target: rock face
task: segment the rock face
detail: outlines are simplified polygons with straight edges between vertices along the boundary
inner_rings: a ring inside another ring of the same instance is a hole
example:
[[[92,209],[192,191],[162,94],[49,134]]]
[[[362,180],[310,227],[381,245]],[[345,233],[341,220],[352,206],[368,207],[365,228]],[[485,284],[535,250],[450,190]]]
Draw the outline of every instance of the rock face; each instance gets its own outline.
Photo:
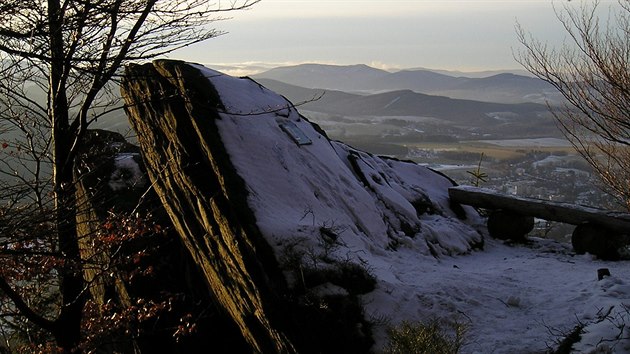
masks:
[[[413,285],[404,280],[404,273],[418,257],[437,257],[465,253],[483,246],[483,238],[474,226],[483,222],[472,208],[450,204],[446,189],[454,184],[444,176],[412,163],[374,156],[329,139],[322,130],[302,117],[291,103],[247,78],[233,78],[195,64],[172,61],[157,61],[150,64],[128,67],[122,86],[128,116],[136,132],[151,181],[182,240],[201,271],[214,298],[235,322],[254,352],[367,352],[375,342],[382,344],[384,330],[375,328],[369,317],[381,314],[386,316],[408,305],[408,298],[394,296],[392,288],[412,291]]]
[[[131,211],[130,203],[134,205],[140,200],[140,195],[146,187],[146,181],[145,173],[139,169],[140,155],[138,148],[130,144],[119,134],[103,130],[91,130],[86,134],[85,143],[86,149],[80,152],[76,172],[78,177],[77,192],[78,207],[77,220],[78,231],[81,238],[81,246],[82,258],[91,264],[85,267],[85,279],[90,285],[90,291],[93,299],[100,304],[104,304],[108,299],[105,293],[116,293],[116,302],[126,306],[130,306],[128,290],[119,276],[105,277],[101,276],[100,265],[105,264],[111,256],[106,251],[96,250],[93,244],[93,237],[99,230],[107,218],[109,212],[116,208],[120,212],[126,212]],[[128,166],[123,169],[118,167],[123,165]],[[128,169],[127,174],[121,172]]]
[[[247,348],[232,320],[224,317],[209,300],[209,291],[197,284],[205,282],[176,233],[169,230],[170,222],[158,199],[149,187],[150,183],[137,146],[128,143],[121,134],[103,130],[89,130],[85,138],[85,149],[79,152],[76,173],[79,177],[77,185],[78,214],[77,224],[81,242],[81,252],[84,263],[84,276],[90,287],[91,298],[98,305],[108,304],[119,309],[129,309],[141,303],[159,303],[168,301],[170,309],[155,319],[140,321],[133,336],[116,332],[110,333],[103,343],[98,345],[100,353],[132,352],[137,353],[207,353],[207,340],[212,340],[216,353],[241,351]],[[159,232],[148,231],[139,237],[110,244],[102,242],[103,225],[115,223],[118,217],[130,216],[151,214],[150,220],[161,227]],[[193,333],[181,339],[173,338],[172,328],[177,328],[188,314],[204,312],[204,316],[196,316],[194,323],[203,333]],[[136,276],[149,268],[151,273],[145,276]],[[124,261],[131,257],[134,261]],[[140,254],[142,258],[133,258]]]

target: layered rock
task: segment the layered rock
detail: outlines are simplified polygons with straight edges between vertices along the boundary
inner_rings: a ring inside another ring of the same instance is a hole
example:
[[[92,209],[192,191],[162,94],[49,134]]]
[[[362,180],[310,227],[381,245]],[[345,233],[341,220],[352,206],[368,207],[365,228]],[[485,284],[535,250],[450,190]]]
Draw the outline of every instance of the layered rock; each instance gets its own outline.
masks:
[[[142,188],[146,188],[146,182],[142,181],[144,173],[138,170],[126,176],[122,173],[113,173],[118,170],[116,164],[124,160],[127,165],[139,168],[138,162],[133,158],[140,159],[138,148],[127,143],[125,139],[119,134],[103,130],[93,130],[87,132],[85,139],[85,149],[80,152],[75,173],[78,181],[76,194],[78,209],[76,218],[78,231],[80,237],[81,257],[86,263],[84,274],[85,279],[90,286],[91,297],[98,303],[103,304],[112,298],[105,294],[115,294],[115,301],[124,306],[130,306],[130,298],[126,287],[120,276],[115,275],[104,277],[102,267],[106,265],[111,257],[110,253],[98,250],[93,245],[96,234],[100,231],[108,216],[108,212],[115,208],[121,211],[131,211],[125,205],[129,203],[137,203],[140,199],[137,194]],[[110,179],[116,190],[123,188],[125,193],[116,194],[110,185]]]
[[[374,335],[369,316],[403,307],[408,300],[393,296],[390,288],[413,289],[401,273],[419,257],[437,257],[465,253],[483,244],[483,237],[473,226],[482,223],[473,209],[450,203],[446,189],[454,184],[446,177],[413,163],[375,156],[329,139],[323,131],[300,115],[290,102],[247,78],[233,78],[195,64],[162,60],[149,64],[128,67],[122,88],[128,115],[137,135],[151,181],[181,238],[204,276],[215,299],[233,319],[255,352],[364,352],[370,348]]]
[[[92,300],[99,306],[105,305],[121,314],[147,304],[168,303],[168,310],[158,310],[157,316],[144,319],[135,318],[133,335],[122,331],[109,333],[103,344],[98,345],[99,353],[133,352],[138,353],[168,352],[173,353],[206,353],[209,339],[214,342],[214,352],[225,353],[242,350],[245,346],[236,328],[209,300],[209,291],[199,284],[205,282],[176,233],[171,230],[170,222],[155,194],[152,190],[137,146],[130,144],[121,134],[104,130],[89,130],[84,139],[84,148],[79,152],[76,171],[77,179],[77,222],[85,280],[89,285]],[[192,313],[196,315],[191,320],[199,331],[179,338],[173,336],[174,329],[183,324],[180,319],[185,318]],[[123,227],[136,227],[146,230],[112,228],[110,235],[104,225],[126,222]],[[138,237],[125,238],[124,231],[129,233],[142,232]]]

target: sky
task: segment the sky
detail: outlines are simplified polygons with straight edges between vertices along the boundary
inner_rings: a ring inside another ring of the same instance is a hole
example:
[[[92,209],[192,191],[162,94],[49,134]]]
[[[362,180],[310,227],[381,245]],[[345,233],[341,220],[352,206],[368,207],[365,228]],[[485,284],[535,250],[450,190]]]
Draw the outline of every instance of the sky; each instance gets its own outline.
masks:
[[[245,68],[291,65],[308,62],[345,65],[354,64],[366,64],[383,69],[424,68],[469,71],[508,69],[519,69],[520,65],[514,60],[513,52],[519,50],[515,27],[517,22],[540,39],[555,44],[561,44],[565,35],[554,13],[554,7],[579,6],[580,1],[548,0],[321,0],[263,0],[248,10],[230,13],[231,20],[214,22],[215,27],[226,34],[174,53],[173,57],[207,64],[236,66]],[[604,9],[616,4],[616,0],[601,0]]]

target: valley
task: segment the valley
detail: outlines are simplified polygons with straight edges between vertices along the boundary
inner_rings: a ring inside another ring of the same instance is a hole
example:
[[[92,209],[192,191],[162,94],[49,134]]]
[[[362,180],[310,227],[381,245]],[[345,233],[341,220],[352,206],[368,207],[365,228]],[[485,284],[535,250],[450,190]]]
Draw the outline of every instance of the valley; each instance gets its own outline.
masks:
[[[615,200],[601,189],[591,168],[576,151],[571,144],[560,136],[544,138],[459,140],[460,137],[472,138],[471,134],[464,134],[447,129],[431,128],[429,124],[424,124],[421,129],[407,129],[401,130],[399,126],[387,123],[387,119],[377,122],[343,122],[322,120],[320,116],[314,114],[311,118],[324,128],[331,138],[343,141],[359,149],[404,160],[410,160],[443,173],[459,184],[468,185],[476,185],[509,194],[578,204],[610,209],[620,208]],[[569,241],[573,226],[557,223],[540,221],[531,235],[550,237],[564,241]],[[484,175],[483,181],[473,175],[477,172]]]

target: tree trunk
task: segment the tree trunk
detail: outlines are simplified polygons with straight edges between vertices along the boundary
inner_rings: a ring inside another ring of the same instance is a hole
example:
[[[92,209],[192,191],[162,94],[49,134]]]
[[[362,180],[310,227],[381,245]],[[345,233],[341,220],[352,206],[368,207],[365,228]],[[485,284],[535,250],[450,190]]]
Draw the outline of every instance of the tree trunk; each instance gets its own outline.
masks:
[[[61,310],[55,322],[55,329],[53,333],[58,346],[68,353],[76,353],[80,338],[80,331],[83,309],[87,294],[84,290],[84,285],[76,224],[76,208],[75,189],[71,171],[62,170],[60,174],[56,175],[58,184],[62,187],[55,191],[57,236],[59,244],[59,250],[65,262],[60,271]]]
[[[66,353],[77,353],[80,339],[80,330],[83,308],[85,301],[84,286],[76,225],[76,204],[73,168],[74,163],[70,157],[74,137],[69,124],[69,110],[66,93],[65,75],[66,63],[64,50],[63,25],[63,12],[59,0],[48,0],[49,39],[51,59],[50,63],[48,113],[52,127],[53,177],[56,230],[59,250],[65,262],[63,267],[59,269],[61,300],[61,306],[59,315],[55,321],[55,329],[53,333],[58,346],[62,348]]]

